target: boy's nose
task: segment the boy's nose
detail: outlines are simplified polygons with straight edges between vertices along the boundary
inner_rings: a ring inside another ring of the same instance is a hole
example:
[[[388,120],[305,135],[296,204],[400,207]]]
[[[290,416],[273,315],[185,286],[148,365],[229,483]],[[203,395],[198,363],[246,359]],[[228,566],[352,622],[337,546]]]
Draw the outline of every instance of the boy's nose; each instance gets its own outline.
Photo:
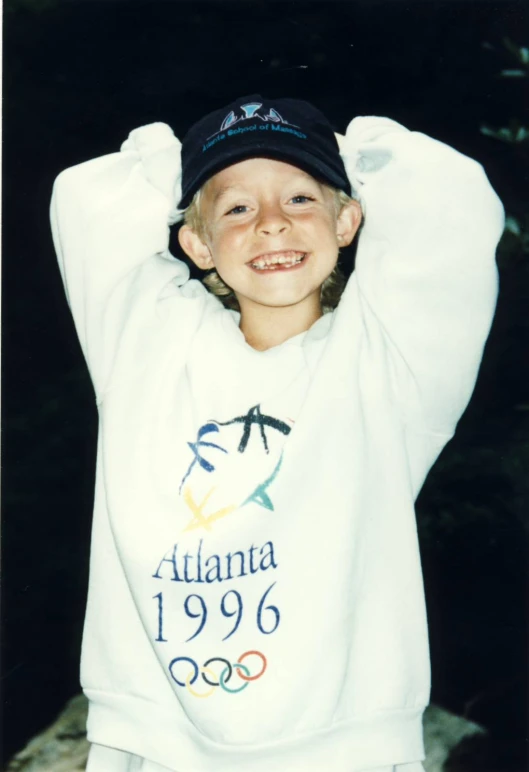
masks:
[[[289,226],[289,222],[282,211],[274,207],[275,208],[268,208],[262,212],[258,222],[258,231],[263,235],[278,235],[287,230]]]

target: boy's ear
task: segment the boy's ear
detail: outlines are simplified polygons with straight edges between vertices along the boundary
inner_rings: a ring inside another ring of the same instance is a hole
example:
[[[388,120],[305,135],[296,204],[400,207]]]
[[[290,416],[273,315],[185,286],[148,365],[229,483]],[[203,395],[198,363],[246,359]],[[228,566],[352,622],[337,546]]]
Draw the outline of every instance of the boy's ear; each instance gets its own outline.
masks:
[[[178,233],[178,237],[180,245],[186,254],[200,269],[205,270],[212,268],[214,265],[210,250],[206,243],[202,241],[198,234],[187,225],[182,225]]]
[[[337,218],[337,222],[336,227],[338,243],[342,247],[348,246],[353,240],[362,222],[362,209],[358,202],[354,200],[343,206]]]

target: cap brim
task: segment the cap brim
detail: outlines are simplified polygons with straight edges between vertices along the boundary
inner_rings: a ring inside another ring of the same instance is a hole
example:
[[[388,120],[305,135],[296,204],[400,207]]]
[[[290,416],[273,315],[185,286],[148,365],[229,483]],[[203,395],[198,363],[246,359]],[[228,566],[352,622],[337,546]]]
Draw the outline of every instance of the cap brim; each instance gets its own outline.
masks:
[[[317,156],[298,147],[292,148],[294,152],[290,152],[290,148],[283,143],[281,147],[265,143],[255,143],[237,148],[231,148],[231,152],[222,158],[216,157],[208,164],[202,165],[199,173],[183,194],[178,206],[179,209],[185,209],[191,202],[194,195],[208,179],[224,169],[237,163],[252,158],[267,158],[288,163],[301,169],[318,180],[333,187],[351,194],[351,186],[349,180]]]

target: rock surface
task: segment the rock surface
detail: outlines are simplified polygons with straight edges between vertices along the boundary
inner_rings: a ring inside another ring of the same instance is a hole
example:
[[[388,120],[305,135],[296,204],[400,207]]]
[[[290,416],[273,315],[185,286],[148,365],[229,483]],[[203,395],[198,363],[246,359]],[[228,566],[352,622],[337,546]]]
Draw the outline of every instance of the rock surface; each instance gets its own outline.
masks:
[[[452,752],[464,739],[478,735],[484,735],[484,729],[474,723],[434,705],[430,705],[424,713],[424,738],[426,758],[423,763],[425,772],[443,772],[445,763]]]
[[[62,712],[54,723],[40,734],[33,738],[23,750],[15,755],[6,768],[6,772],[82,772],[86,767],[89,745],[86,735],[87,701],[83,694],[76,696],[69,701]]]
[[[48,728],[30,741],[26,747],[13,758],[6,768],[6,772],[81,772],[85,769],[88,753],[89,744],[86,738],[86,725],[87,703],[84,695],[78,695],[71,699],[56,721]],[[425,772],[442,772],[445,762],[452,751],[463,739],[483,733],[483,729],[477,725],[432,704],[426,711],[424,722],[425,741],[427,757],[424,763]]]

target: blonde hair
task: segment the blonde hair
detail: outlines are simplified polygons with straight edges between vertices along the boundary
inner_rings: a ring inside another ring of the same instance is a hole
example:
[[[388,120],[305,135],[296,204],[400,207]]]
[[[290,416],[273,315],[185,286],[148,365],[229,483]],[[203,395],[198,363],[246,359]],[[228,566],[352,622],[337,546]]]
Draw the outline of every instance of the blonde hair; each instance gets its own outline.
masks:
[[[337,265],[321,286],[320,297],[323,313],[327,313],[335,309],[345,288],[346,279],[340,267]],[[204,284],[211,293],[218,297],[226,308],[237,311],[241,311],[234,291],[222,280],[216,269],[209,270],[202,280]],[[200,204],[203,188],[201,188],[194,196],[190,204],[183,212],[183,222],[202,239],[207,238],[207,227],[200,215]],[[357,198],[349,196],[342,190],[332,188],[337,216],[345,206]]]

